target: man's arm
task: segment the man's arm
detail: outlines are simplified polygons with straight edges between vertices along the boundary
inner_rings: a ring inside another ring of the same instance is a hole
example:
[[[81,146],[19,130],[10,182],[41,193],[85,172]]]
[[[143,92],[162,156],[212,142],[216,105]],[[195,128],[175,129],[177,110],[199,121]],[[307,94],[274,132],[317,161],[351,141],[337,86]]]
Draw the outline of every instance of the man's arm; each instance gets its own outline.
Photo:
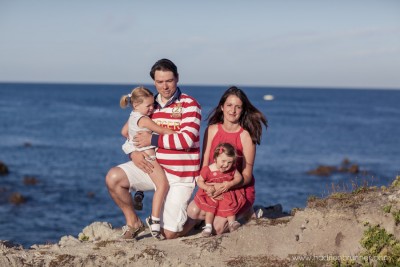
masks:
[[[183,101],[184,105],[182,109],[182,114],[180,126],[180,130],[172,134],[153,135],[152,137],[151,144],[160,148],[176,150],[182,150],[189,149],[195,147],[199,145],[199,140],[201,117],[201,110],[200,106],[194,99],[190,98],[184,98],[191,101],[184,102]]]
[[[182,150],[189,149],[194,147],[199,146],[199,140],[201,117],[201,109],[198,103],[194,99],[190,98],[185,98],[191,101],[186,102],[182,110],[182,115],[180,125],[180,130],[172,134],[151,134],[148,132],[140,132],[135,135],[134,140],[136,147],[143,147],[151,145],[161,148],[175,150]]]

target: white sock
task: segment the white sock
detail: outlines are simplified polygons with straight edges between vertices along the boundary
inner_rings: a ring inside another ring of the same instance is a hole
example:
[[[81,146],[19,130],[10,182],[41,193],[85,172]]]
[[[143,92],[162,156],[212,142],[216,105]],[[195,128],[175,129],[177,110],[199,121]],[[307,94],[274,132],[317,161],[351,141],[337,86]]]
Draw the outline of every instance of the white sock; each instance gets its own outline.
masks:
[[[151,227],[152,231],[160,231],[160,224],[158,223],[154,224],[152,224]],[[153,216],[151,216],[151,218],[153,221],[157,221],[159,222],[160,220],[161,219]]]
[[[206,224],[204,228],[206,230],[210,232],[212,231],[212,224]]]

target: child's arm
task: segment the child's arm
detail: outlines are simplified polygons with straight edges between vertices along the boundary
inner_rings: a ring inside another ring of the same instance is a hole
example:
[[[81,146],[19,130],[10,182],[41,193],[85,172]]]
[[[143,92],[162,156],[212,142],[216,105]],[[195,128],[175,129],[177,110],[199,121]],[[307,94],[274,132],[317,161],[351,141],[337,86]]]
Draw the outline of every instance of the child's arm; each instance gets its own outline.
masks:
[[[200,175],[199,177],[198,175],[197,182],[197,186],[207,192],[208,195],[211,196],[213,195],[215,191],[215,187],[212,185],[207,185],[205,182],[204,178]]]
[[[129,138],[128,128],[129,126],[128,127],[128,122],[126,122],[122,128],[121,131],[122,136],[127,137],[125,138]]]
[[[158,134],[173,134],[177,132],[167,128],[164,128],[158,125],[152,120],[148,117],[144,116],[140,118],[138,122],[139,127],[146,128]]]

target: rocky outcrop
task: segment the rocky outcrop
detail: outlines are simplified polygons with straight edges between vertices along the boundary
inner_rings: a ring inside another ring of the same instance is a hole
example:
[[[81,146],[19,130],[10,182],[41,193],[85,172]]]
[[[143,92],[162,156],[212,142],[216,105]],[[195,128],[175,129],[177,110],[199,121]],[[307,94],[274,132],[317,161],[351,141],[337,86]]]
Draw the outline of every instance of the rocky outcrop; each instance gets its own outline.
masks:
[[[325,165],[321,165],[314,169],[307,172],[307,174],[313,175],[324,176],[329,176],[335,173],[345,173],[356,174],[360,173],[360,168],[358,164],[351,163],[348,159],[344,159],[341,165],[337,166]]]
[[[173,240],[155,241],[147,231],[134,240],[128,241],[119,239],[119,231],[106,222],[96,222],[84,228],[78,237],[64,236],[57,244],[35,245],[28,249],[4,242],[0,243],[0,266],[333,266],[355,266],[366,261],[371,266],[379,264],[385,266],[390,263],[400,263],[400,255],[396,255],[396,248],[400,248],[400,225],[400,177],[388,188],[360,187],[350,193],[337,192],[326,198],[310,198],[305,209],[288,214],[282,211],[282,206],[260,207],[257,212],[262,218],[253,219],[234,232],[203,239],[197,231],[188,236]],[[381,237],[385,237],[382,242]]]

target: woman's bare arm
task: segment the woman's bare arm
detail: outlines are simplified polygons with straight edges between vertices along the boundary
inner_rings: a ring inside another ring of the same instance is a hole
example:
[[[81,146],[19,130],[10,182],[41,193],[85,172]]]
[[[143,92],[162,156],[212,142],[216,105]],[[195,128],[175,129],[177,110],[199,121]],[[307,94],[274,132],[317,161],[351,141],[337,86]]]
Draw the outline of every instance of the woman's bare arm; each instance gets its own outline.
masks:
[[[242,170],[243,181],[242,186],[249,184],[252,180],[253,172],[253,168],[255,159],[256,151],[256,145],[253,143],[249,133],[247,131],[243,131],[241,135],[241,139],[243,147],[243,172]]]
[[[212,141],[217,133],[218,127],[216,124],[208,126],[208,127],[205,132],[204,137],[202,153],[202,162],[201,167],[207,166],[211,164],[212,160],[212,159],[209,158],[210,154],[211,147]]]

